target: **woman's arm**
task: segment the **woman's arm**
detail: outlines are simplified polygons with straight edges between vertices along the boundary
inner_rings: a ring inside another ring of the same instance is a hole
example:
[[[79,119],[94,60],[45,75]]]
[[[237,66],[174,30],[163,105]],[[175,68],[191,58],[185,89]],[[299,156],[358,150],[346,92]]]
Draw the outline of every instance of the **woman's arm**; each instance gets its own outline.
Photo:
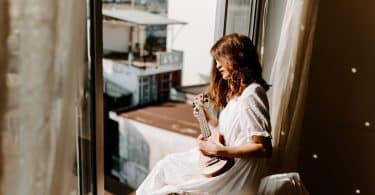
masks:
[[[271,140],[269,137],[259,136],[253,136],[252,139],[254,143],[249,143],[244,145],[238,146],[231,146],[233,147],[227,146],[223,146],[217,151],[217,155],[220,156],[232,158],[236,158],[236,157],[240,158],[257,157],[270,157],[272,153],[272,147]]]
[[[258,136],[252,136],[253,143],[249,143],[244,145],[238,146],[224,146],[214,142],[208,141],[204,141],[202,137],[198,137],[198,144],[200,149],[204,154],[214,156],[218,156],[232,158],[238,158],[261,157],[270,157],[272,153],[272,146],[270,137]]]

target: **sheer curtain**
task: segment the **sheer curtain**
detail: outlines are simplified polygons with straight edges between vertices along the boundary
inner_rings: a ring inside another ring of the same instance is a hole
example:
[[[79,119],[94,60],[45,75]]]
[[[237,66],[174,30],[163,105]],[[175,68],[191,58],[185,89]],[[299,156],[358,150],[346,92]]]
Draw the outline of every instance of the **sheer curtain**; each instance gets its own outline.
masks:
[[[78,121],[76,115],[81,96],[79,92],[83,77],[82,72],[84,65],[86,10],[85,1],[66,0],[62,1],[38,0],[0,0],[0,18],[1,31],[0,36],[1,46],[5,45],[4,40],[8,43],[6,51],[0,49],[1,64],[0,77],[1,85],[6,77],[6,85],[1,87],[1,98],[0,106],[4,105],[5,113],[0,125],[3,129],[1,133],[1,168],[3,169],[1,181],[1,194],[43,194],[66,195],[71,193],[77,180],[74,175],[74,151]],[[8,18],[9,32],[3,32],[4,23],[3,17]],[[3,59],[7,59],[7,68],[3,67]],[[7,2],[10,7],[3,7]],[[2,90],[4,86],[7,93]]]
[[[284,14],[278,36],[280,37],[276,46],[275,56],[267,56],[265,53],[262,59],[266,62],[265,58],[270,57],[264,65],[270,70],[270,75],[268,79],[272,86],[269,92],[271,117],[274,150],[272,162],[272,169],[277,172],[291,171],[296,169],[298,156],[300,130],[303,114],[305,98],[307,86],[312,46],[318,7],[318,0],[288,0],[282,10]],[[261,55],[267,48],[267,43],[264,43],[268,36],[275,36],[275,34],[268,34],[267,29],[263,29],[264,36],[261,40]],[[266,23],[269,22],[270,18],[265,17]],[[266,5],[272,2],[267,1]],[[267,10],[263,13],[270,13]]]
[[[0,149],[3,144],[3,137],[2,133],[4,129],[2,125],[5,112],[6,102],[6,75],[5,71],[1,71],[7,69],[6,54],[7,50],[6,43],[6,36],[8,33],[9,26],[8,21],[8,15],[7,11],[8,9],[7,2],[4,0],[0,0]],[[4,174],[4,161],[3,152],[4,151],[0,150],[0,181],[3,180]],[[0,194],[2,194],[2,184],[0,187]]]

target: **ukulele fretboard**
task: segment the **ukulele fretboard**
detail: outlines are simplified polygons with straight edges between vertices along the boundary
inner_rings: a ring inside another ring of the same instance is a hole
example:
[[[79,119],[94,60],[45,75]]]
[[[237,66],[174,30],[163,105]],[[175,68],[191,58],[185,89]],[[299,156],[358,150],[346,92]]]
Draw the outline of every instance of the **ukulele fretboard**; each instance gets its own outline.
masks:
[[[206,119],[204,111],[202,107],[198,107],[198,121],[201,129],[202,135],[206,138],[211,136],[211,133],[209,128],[208,123]]]

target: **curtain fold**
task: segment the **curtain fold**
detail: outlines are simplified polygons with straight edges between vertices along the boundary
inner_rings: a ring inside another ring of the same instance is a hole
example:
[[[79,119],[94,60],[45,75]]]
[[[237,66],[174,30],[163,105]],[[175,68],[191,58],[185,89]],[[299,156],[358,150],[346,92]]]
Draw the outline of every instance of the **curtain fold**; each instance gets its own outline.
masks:
[[[296,63],[294,79],[292,85],[293,87],[290,93],[290,97],[289,110],[290,114],[289,125],[289,130],[284,142],[284,152],[281,153],[281,168],[288,171],[294,170],[297,168],[300,138],[304,109],[308,84],[308,80],[310,67],[314,36],[316,24],[318,5],[317,0],[312,0],[304,2],[303,13],[301,17],[302,22],[300,28],[303,33],[299,39],[298,50],[296,56]]]
[[[2,188],[2,194],[42,194],[67,195],[76,190],[74,186],[78,181],[73,170],[74,164],[74,151],[76,139],[75,135],[78,127],[77,110],[80,100],[78,95],[80,79],[83,79],[82,71],[84,67],[86,11],[86,2],[70,0],[60,1],[38,0],[12,0],[9,7],[5,13],[9,13],[10,22],[9,45],[7,55],[9,68],[5,73],[9,81],[6,87],[8,92],[6,96],[9,100],[6,106],[7,115],[2,125],[4,132],[1,138],[4,143],[0,147],[3,154],[3,167],[9,170],[9,174],[5,174],[1,182]]]
[[[4,129],[2,124],[3,124],[6,107],[7,101],[7,91],[6,83],[7,61],[7,49],[6,45],[8,34],[9,27],[8,18],[8,1],[6,0],[0,0],[0,56],[0,149],[3,145]],[[2,182],[5,174],[4,159],[3,151],[1,149],[0,152],[0,182]],[[2,185],[0,185],[0,194],[2,194]]]
[[[318,0],[289,0],[286,4],[280,32],[280,38],[277,46],[276,55],[270,64],[265,64],[265,66],[271,66],[271,73],[269,81],[272,85],[269,92],[270,102],[271,117],[274,151],[271,165],[274,172],[294,171],[297,167],[300,130],[303,115],[305,98],[307,89],[308,77],[315,24],[318,6]],[[261,50],[262,52],[265,45],[262,45]],[[264,40],[260,42],[264,44]]]

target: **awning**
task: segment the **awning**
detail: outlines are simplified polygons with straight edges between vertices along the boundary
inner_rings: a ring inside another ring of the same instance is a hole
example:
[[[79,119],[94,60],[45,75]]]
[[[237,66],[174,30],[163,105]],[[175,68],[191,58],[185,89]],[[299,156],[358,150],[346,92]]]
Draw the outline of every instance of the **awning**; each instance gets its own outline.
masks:
[[[172,19],[169,18],[161,15],[153,14],[144,11],[131,9],[127,10],[111,9],[103,9],[102,13],[105,16],[117,19],[123,21],[139,25],[163,25],[182,24],[186,24],[186,22],[184,22]]]

